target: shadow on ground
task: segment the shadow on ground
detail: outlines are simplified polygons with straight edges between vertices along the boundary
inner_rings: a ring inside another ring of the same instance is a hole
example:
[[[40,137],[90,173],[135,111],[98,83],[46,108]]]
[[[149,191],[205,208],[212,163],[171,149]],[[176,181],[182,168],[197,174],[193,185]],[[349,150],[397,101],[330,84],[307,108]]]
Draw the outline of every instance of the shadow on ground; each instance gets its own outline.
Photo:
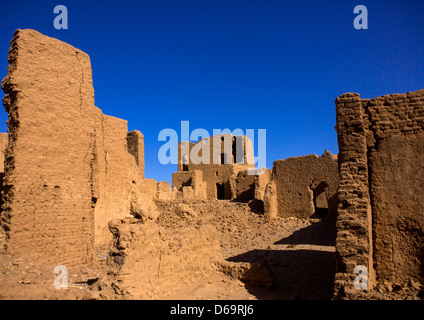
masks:
[[[270,268],[275,278],[275,284],[270,288],[266,288],[246,285],[246,289],[260,300],[277,299],[285,300],[300,299],[304,300],[331,299],[333,295],[333,286],[335,271],[335,260],[334,245],[335,231],[332,227],[332,222],[326,221],[320,221],[295,232],[291,235],[276,242],[272,250],[256,249],[227,259],[233,262],[253,262],[266,263]],[[312,245],[310,249],[300,248],[296,248],[296,245],[304,245],[307,244]],[[280,244],[282,249],[278,248]]]

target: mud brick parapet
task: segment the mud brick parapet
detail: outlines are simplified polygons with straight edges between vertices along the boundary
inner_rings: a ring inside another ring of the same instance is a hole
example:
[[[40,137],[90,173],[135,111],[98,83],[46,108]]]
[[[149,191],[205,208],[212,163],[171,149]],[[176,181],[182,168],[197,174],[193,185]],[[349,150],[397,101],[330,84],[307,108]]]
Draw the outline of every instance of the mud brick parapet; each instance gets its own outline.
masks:
[[[333,155],[329,152],[325,151],[322,156],[312,155],[293,157],[283,160],[274,161],[271,178],[272,183],[263,196],[268,202],[265,206],[265,214],[271,217],[279,216],[286,217],[308,218],[312,216],[335,216],[337,209],[338,166],[337,155]]]
[[[412,93],[387,95],[373,99],[361,99],[358,93],[346,93],[336,99],[337,125],[339,152],[339,187],[338,192],[339,202],[337,224],[336,254],[337,258],[337,272],[335,278],[335,296],[340,297],[355,292],[353,282],[358,273],[354,273],[355,266],[362,265],[367,267],[368,275],[368,288],[372,289],[376,284],[387,283],[406,284],[410,281],[423,281],[424,253],[424,201],[421,195],[424,189],[424,104],[424,89]]]
[[[128,215],[134,186],[142,189],[144,170],[144,151],[136,148],[143,148],[142,135],[136,132],[128,134],[127,121],[105,115],[95,106],[90,59],[87,54],[61,41],[45,36],[34,30],[17,30],[11,42],[8,59],[9,63],[7,76],[2,80],[2,89],[6,93],[3,102],[9,118],[7,123],[9,138],[5,153],[2,210],[0,216],[0,231],[3,244],[10,253],[54,265],[63,264],[69,266],[91,262],[94,244],[108,243],[112,237],[108,229],[108,221]]]

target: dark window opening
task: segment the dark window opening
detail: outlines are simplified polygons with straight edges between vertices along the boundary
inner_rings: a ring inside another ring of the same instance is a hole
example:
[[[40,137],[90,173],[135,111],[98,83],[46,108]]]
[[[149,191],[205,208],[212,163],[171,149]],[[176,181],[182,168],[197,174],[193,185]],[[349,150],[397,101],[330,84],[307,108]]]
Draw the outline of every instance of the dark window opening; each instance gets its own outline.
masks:
[[[182,183],[180,189],[179,187],[179,191],[182,191],[183,190],[183,186],[184,187],[192,186],[192,178],[189,178],[188,180]]]
[[[221,164],[225,164],[225,153],[221,153]]]
[[[183,171],[188,171],[188,164],[183,164]]]
[[[244,144],[243,137],[239,136],[233,137],[232,148],[233,163],[244,163]]]
[[[238,163],[237,154],[237,148],[236,139],[234,139],[232,143],[232,149],[233,163]]]
[[[216,186],[217,195],[217,199],[220,200],[225,199],[225,192],[224,183],[217,183]]]

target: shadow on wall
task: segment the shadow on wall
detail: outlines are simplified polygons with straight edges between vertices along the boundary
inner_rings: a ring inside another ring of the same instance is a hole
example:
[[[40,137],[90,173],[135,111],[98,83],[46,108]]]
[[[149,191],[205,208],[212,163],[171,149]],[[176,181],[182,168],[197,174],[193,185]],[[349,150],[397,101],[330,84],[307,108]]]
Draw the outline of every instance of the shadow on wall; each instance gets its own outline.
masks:
[[[260,215],[264,214],[264,204],[262,200],[254,199],[248,203],[250,210],[256,214]]]
[[[337,233],[335,223],[335,219],[324,219],[309,226],[294,232],[291,235],[276,242],[273,244],[294,244],[292,245],[301,244],[306,244],[326,246],[335,246],[336,234]]]
[[[303,300],[332,299],[334,290],[333,287],[336,268],[335,253],[332,247],[335,243],[335,227],[326,220],[321,221],[295,232],[291,235],[274,243],[276,245],[281,245],[281,249],[273,250],[261,250],[257,249],[235,256],[229,258],[228,261],[237,262],[264,263],[269,266],[275,278],[274,286],[268,288],[259,287],[246,284],[246,289],[259,299],[272,300],[276,299],[287,300],[295,300],[299,299]],[[327,246],[320,249],[295,249],[298,244],[305,244]]]
[[[252,184],[249,189],[245,190],[238,195],[237,198],[236,198],[231,201],[240,202],[246,203],[253,200],[251,199],[254,199],[254,193],[255,191],[254,184]]]

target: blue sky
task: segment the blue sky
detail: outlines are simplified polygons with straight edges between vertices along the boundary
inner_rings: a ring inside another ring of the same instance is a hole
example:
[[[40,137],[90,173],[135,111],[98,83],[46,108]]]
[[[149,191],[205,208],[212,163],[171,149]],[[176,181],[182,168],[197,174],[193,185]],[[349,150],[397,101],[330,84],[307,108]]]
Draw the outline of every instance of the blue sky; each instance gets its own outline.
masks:
[[[157,140],[161,129],[171,128],[179,132],[181,121],[190,120],[190,129],[203,128],[212,133],[212,129],[267,129],[267,167],[271,169],[273,161],[290,157],[311,154],[321,155],[326,149],[333,153],[338,152],[335,124],[335,98],[345,92],[359,92],[364,99],[391,93],[401,93],[424,88],[424,0],[401,0],[370,1],[356,0],[289,1],[277,0],[219,0],[83,1],[4,1],[0,6],[0,78],[5,77],[7,70],[7,50],[15,29],[33,28],[46,35],[60,39],[88,53],[91,58],[96,105],[106,114],[128,120],[129,130],[138,129],[145,135],[146,178],[169,181],[177,166],[160,164],[157,157],[159,148],[165,143]],[[60,3],[68,8],[69,30],[56,30],[53,25],[54,17],[53,8]],[[368,10],[368,30],[356,30],[353,26],[355,15],[352,11],[356,5],[365,5]],[[3,111],[0,115],[0,132],[6,132],[7,113]]]

